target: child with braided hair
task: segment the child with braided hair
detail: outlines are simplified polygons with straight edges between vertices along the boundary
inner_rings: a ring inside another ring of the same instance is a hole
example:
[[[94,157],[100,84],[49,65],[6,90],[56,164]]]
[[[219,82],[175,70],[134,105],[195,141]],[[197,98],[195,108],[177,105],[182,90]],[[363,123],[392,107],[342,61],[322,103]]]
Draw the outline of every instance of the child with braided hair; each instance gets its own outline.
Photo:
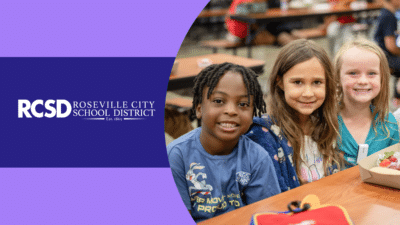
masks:
[[[196,113],[197,118],[201,119],[201,126],[177,139],[167,146],[169,161],[174,179],[185,205],[196,222],[216,216],[280,193],[280,189],[271,159],[262,147],[243,135],[247,132],[252,122],[252,117],[267,112],[261,88],[253,71],[242,66],[229,63],[212,65],[202,70],[195,79],[193,109]]]

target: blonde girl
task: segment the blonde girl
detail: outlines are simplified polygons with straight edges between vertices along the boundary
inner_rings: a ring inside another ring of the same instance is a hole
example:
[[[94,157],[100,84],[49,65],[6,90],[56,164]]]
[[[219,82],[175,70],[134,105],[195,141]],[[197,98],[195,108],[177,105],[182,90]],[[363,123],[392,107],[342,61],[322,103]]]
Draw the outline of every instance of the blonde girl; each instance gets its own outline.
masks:
[[[399,142],[399,137],[398,126],[394,117],[389,111],[389,81],[390,73],[388,62],[382,49],[373,42],[363,39],[358,39],[347,43],[341,47],[335,58],[335,76],[339,85],[338,92],[340,111],[338,117],[341,139],[339,142],[339,148],[344,154],[344,158],[347,162],[347,167],[354,165],[361,159],[382,149]],[[367,154],[358,154],[361,147],[368,147]]]
[[[337,152],[335,147],[338,132],[336,86],[333,74],[333,67],[326,52],[313,41],[303,39],[294,41],[281,49],[269,78],[270,91],[267,105],[269,113],[262,118],[253,118],[253,125],[248,133],[249,137],[264,147],[273,160],[282,192],[298,186],[302,183],[308,183],[319,179],[338,170],[339,168]]]

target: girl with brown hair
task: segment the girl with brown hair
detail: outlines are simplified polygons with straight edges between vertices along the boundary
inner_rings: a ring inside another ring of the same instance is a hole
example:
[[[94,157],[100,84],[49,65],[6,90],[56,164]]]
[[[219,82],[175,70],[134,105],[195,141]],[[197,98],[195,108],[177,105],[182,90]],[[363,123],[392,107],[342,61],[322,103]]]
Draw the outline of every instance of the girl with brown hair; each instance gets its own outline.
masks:
[[[333,67],[325,50],[312,41],[301,39],[284,46],[278,56],[269,79],[270,90],[268,102],[268,114],[260,118],[254,118],[252,127],[247,134],[251,139],[263,146],[273,160],[282,192],[306,183],[314,181],[340,170],[339,159],[335,145],[338,135],[336,84],[333,74]]]

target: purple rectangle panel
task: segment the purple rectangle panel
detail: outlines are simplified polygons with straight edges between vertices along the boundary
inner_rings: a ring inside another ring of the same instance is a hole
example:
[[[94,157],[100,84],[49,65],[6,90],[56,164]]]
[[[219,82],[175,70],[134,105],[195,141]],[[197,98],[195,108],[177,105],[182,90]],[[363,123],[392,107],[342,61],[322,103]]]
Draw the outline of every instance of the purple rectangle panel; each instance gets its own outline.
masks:
[[[15,168],[2,169],[0,173],[0,197],[1,201],[0,208],[0,218],[1,224],[95,224],[99,225],[108,224],[195,224],[186,209],[172,180],[172,175],[169,168],[110,168],[104,169],[86,168],[82,169],[70,168],[33,168],[29,169]]]
[[[183,0],[161,1],[129,1],[125,0],[109,1],[102,0],[98,1],[90,0],[83,1],[71,0],[51,1],[47,0],[29,1],[1,1],[0,6],[0,56],[59,56],[64,57],[73,56],[91,57],[95,56],[118,57],[175,57],[183,40],[191,25],[208,1],[204,0],[189,1]]]
[[[0,2],[0,57],[175,57],[186,34],[197,16],[208,2],[207,0],[188,1],[184,0],[157,1],[75,1],[51,1],[41,0],[35,1],[18,0]],[[183,204],[174,184],[169,168],[0,168],[0,224],[195,224]],[[12,137],[17,145],[0,143],[0,152],[12,151],[14,147],[24,142],[24,135],[18,136],[18,132]],[[115,102],[134,99],[146,99],[145,95],[136,94],[122,99],[111,99]],[[0,90],[0,103],[10,101],[10,93]],[[165,88],[153,89],[158,98],[165,99],[166,81]],[[81,130],[86,126],[96,126],[100,124],[79,122],[74,129]],[[17,101],[14,106],[2,106],[1,111],[16,111]],[[34,85],[36,89],[44,91],[49,87],[44,83]],[[165,125],[161,122],[148,129],[162,130]],[[0,124],[0,135],[9,134],[9,130],[4,128],[4,124]],[[135,146],[134,151],[146,152],[148,146]],[[36,149],[40,148],[40,140],[35,147],[31,147],[29,154],[34,154]],[[3,120],[8,120],[8,116],[17,117],[16,113],[5,113]],[[16,75],[0,73],[4,83],[5,77]],[[70,85],[71,92],[80,85],[77,79],[76,86]],[[32,101],[39,98],[35,96],[24,96]],[[159,76],[169,76],[169,71],[165,70]],[[25,79],[21,79],[21,84],[27,85],[31,84]],[[97,76],[88,70],[88,78]],[[93,91],[101,88],[93,82]],[[162,121],[163,113],[159,113],[157,120]],[[160,134],[157,141],[165,141]],[[89,88],[88,92],[91,96],[94,92]],[[37,131],[44,132],[39,125]],[[132,130],[137,129],[132,122]],[[151,85],[142,88],[152,89]],[[49,142],[58,141],[50,138]],[[131,136],[133,140],[139,137]],[[148,158],[154,157],[149,153]]]

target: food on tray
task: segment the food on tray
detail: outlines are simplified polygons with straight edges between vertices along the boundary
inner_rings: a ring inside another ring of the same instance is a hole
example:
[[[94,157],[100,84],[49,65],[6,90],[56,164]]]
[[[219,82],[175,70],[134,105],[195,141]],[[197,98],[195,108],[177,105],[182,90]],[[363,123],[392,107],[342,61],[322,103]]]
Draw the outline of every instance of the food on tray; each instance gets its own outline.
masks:
[[[383,154],[379,154],[377,162],[377,166],[383,168],[387,168],[391,169],[400,170],[400,152],[390,151],[391,152],[386,152]]]

